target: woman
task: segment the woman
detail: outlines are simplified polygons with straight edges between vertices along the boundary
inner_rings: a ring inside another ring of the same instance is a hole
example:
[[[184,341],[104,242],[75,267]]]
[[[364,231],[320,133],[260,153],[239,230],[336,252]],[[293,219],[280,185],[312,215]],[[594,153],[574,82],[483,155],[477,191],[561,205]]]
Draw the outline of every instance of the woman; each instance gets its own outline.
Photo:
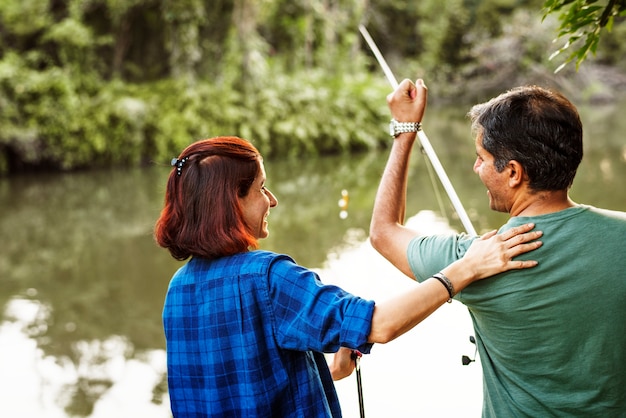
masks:
[[[164,208],[156,224],[155,235],[157,242],[179,260],[191,259],[175,273],[168,290],[163,311],[163,319],[167,346],[168,380],[172,411],[175,417],[237,416],[322,417],[340,417],[341,413],[332,378],[338,379],[350,375],[355,365],[349,358],[352,349],[368,354],[373,343],[387,343],[412,328],[471,282],[508,269],[533,267],[535,261],[512,261],[512,257],[539,247],[540,242],[527,243],[541,236],[541,232],[529,232],[533,226],[527,225],[498,236],[493,231],[475,242],[464,258],[447,267],[439,278],[428,280],[394,299],[377,304],[350,294],[335,286],[323,285],[315,273],[298,265],[287,255],[258,250],[258,240],[268,236],[267,216],[278,200],[265,186],[265,172],[262,157],[251,143],[236,137],[219,137],[199,141],[189,146],[171,163],[174,167],[168,179]],[[330,369],[325,360],[324,352],[337,352]]]

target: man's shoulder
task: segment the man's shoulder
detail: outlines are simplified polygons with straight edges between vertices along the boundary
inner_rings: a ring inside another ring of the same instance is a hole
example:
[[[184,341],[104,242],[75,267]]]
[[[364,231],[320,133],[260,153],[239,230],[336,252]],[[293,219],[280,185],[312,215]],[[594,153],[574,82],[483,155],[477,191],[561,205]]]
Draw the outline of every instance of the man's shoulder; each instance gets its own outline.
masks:
[[[538,225],[544,225],[557,224],[560,226],[573,225],[579,222],[588,223],[601,223],[606,222],[626,225],[626,212],[611,210],[583,204],[578,204],[572,207],[558,211],[534,216],[521,216],[511,217],[505,225],[500,229],[500,232],[522,224],[532,222]]]
[[[602,217],[605,217],[610,219],[614,219],[619,222],[620,221],[626,223],[626,212],[597,207],[586,205],[580,205],[589,211],[589,213]]]

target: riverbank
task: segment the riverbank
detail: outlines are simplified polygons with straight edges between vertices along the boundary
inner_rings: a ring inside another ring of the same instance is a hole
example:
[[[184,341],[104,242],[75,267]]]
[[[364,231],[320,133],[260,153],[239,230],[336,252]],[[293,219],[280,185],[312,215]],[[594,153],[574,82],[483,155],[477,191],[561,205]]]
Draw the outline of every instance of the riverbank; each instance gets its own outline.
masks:
[[[14,114],[0,116],[0,176],[22,173],[88,170],[116,167],[128,168],[153,164],[165,164],[192,141],[210,136],[235,135],[252,140],[266,158],[314,157],[322,155],[352,154],[387,146],[389,140],[382,133],[389,117],[384,97],[392,90],[381,73],[329,74],[319,69],[293,74],[279,74],[243,91],[207,80],[190,85],[172,79],[144,84],[132,84],[113,81],[98,85],[97,91],[88,94],[73,86],[70,75],[59,72],[42,79],[40,74],[15,65],[21,92],[11,109]],[[534,84],[559,89],[577,105],[614,103],[626,98],[626,74],[617,68],[585,62],[577,72],[573,65],[556,74],[548,67],[536,63],[523,69],[519,62],[496,58],[479,66],[460,70],[454,76],[416,73],[414,77],[423,77],[429,88],[429,106],[456,106],[467,108],[475,103],[485,101],[517,85]],[[399,79],[414,76],[397,73]]]

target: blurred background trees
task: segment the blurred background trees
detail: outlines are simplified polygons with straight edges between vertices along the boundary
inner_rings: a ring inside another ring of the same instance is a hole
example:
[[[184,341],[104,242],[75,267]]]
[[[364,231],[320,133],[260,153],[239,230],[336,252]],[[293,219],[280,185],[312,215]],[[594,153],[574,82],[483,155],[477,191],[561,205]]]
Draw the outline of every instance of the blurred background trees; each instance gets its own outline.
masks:
[[[0,4],[0,174],[37,170],[64,170],[166,162],[191,141],[214,135],[235,134],[252,140],[267,157],[350,152],[376,147],[386,139],[382,128],[388,114],[383,99],[390,89],[356,30],[360,22],[366,25],[399,78],[425,77],[431,89],[431,103],[451,101],[461,104],[482,100],[518,84],[531,82],[553,85],[586,100],[611,100],[614,94],[626,88],[626,25],[619,25],[624,19],[624,0],[610,0],[603,5],[590,1],[550,0],[426,0],[418,2],[399,0],[66,0],[3,0]],[[551,53],[568,52],[560,62],[549,60]],[[568,48],[552,42],[558,35],[570,42]],[[577,62],[554,74],[559,65],[573,60]]]

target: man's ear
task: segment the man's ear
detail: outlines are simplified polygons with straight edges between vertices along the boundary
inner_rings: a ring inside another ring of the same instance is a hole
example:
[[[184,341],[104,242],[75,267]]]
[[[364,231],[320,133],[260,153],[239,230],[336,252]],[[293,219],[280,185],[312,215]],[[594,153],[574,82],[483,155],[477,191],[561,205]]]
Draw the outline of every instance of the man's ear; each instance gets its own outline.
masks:
[[[523,182],[527,181],[527,177],[524,168],[518,161],[514,160],[510,160],[507,164],[507,168],[509,175],[509,186],[513,188],[515,187],[519,187]]]

